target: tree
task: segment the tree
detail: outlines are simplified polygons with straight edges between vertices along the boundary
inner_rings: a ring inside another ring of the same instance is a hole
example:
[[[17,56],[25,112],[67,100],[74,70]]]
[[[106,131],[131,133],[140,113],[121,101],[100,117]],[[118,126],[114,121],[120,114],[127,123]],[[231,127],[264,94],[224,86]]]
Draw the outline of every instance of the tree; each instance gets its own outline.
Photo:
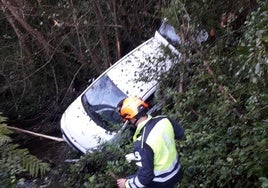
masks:
[[[63,0],[55,2],[49,1],[20,1],[14,0],[10,1],[2,0],[0,4],[2,10],[1,14],[5,19],[0,20],[6,29],[1,31],[5,39],[0,41],[1,47],[0,53],[2,53],[0,79],[2,88],[0,93],[1,97],[6,99],[4,103],[1,103],[1,108],[4,113],[12,119],[29,120],[33,117],[39,117],[33,119],[55,119],[55,114],[60,114],[67,106],[87,85],[86,81],[99,75],[120,57],[139,44],[143,39],[147,39],[148,33],[154,31],[160,20],[160,13],[161,7],[165,5],[165,1],[138,1],[134,4],[128,2],[120,1],[115,2],[95,1],[91,3],[87,1],[69,1]],[[6,47],[6,43],[12,44]]]

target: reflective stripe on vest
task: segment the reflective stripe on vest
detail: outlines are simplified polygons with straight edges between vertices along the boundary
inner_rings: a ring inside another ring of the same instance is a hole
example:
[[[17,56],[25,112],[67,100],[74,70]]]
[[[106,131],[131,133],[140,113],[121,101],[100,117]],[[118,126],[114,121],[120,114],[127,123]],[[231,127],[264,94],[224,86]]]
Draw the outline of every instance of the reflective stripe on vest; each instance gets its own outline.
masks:
[[[180,163],[177,168],[170,174],[168,176],[162,177],[155,177],[153,180],[153,181],[158,182],[165,182],[172,178],[173,177],[179,172],[180,168]]]
[[[160,182],[164,182],[168,180],[178,173],[180,166],[177,164],[179,163],[178,159],[178,155],[177,153],[174,132],[173,127],[171,123],[167,118],[163,118],[156,123],[150,131],[147,138],[145,138],[145,143],[150,146],[154,153],[154,173],[156,177],[155,177],[154,181]],[[150,127],[145,126],[146,130]]]
[[[159,171],[155,170],[154,171],[155,176],[158,176],[162,174],[168,173],[173,171],[178,164],[178,158],[176,158],[176,159],[168,169],[164,170],[157,170]]]

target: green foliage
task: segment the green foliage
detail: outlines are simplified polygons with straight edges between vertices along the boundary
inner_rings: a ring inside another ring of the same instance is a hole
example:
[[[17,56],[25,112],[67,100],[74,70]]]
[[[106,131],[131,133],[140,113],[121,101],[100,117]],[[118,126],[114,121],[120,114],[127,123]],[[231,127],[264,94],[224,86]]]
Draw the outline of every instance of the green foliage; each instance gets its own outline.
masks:
[[[267,47],[267,5],[260,1],[257,7],[255,2],[245,1],[205,1],[185,2],[173,0],[169,8],[163,10],[164,14],[178,30],[180,34],[184,35],[181,25],[185,23],[189,25],[188,35],[194,32],[196,28],[215,29],[217,37],[213,36],[205,43],[200,45],[189,43],[184,43],[177,48],[182,54],[181,62],[175,65],[171,71],[161,77],[161,92],[164,99],[163,111],[169,115],[180,121],[185,130],[185,140],[177,144],[180,149],[181,161],[183,168],[183,178],[179,187],[267,187],[268,177],[268,153],[267,149],[268,115],[268,94]],[[113,172],[120,176],[127,176],[132,170],[123,157],[131,146],[127,143],[126,148],[115,145],[109,146],[105,152],[101,153],[97,152],[83,157],[79,163],[73,166],[71,174],[80,174],[88,164],[98,163],[94,166],[99,170],[92,169],[85,172],[83,179],[77,182],[85,182],[85,187],[115,187],[115,183],[109,172]],[[229,21],[224,28],[220,26],[220,18],[224,12],[233,12],[239,16]],[[141,75],[141,79],[150,79],[153,70],[145,65],[146,75]],[[167,56],[169,58],[178,61],[177,57]],[[78,181],[74,178],[73,183]]]
[[[130,164],[126,162],[125,157],[126,153],[131,152],[132,146],[130,139],[130,134],[127,130],[120,138],[112,143],[107,144],[100,150],[96,150],[95,152],[91,153],[81,156],[78,162],[70,165],[68,169],[67,176],[67,181],[65,181],[65,186],[68,187],[81,186],[91,188],[99,188],[103,187],[116,188],[116,179],[121,177],[125,177],[134,173],[135,171],[135,164]]]
[[[267,80],[268,78],[264,76],[267,72],[268,61],[267,57],[268,49],[268,6],[260,7],[250,15],[249,14],[249,19],[245,22],[247,31],[241,40],[239,46],[238,51],[239,55],[239,59],[242,63],[236,75],[241,79],[241,78],[249,80],[257,85],[267,85]],[[239,74],[242,73],[242,75]]]
[[[13,144],[11,138],[7,135],[11,133],[5,126],[4,121],[5,120],[1,115],[0,117],[0,157],[1,155],[0,162],[0,184],[8,187],[15,184],[17,181],[18,176],[20,176],[24,173],[28,173],[33,177],[43,176],[46,172],[48,172],[50,168],[48,164],[43,162],[34,156],[30,154],[28,150],[26,149],[19,149],[19,146],[17,144]]]
[[[182,156],[181,160],[184,167],[184,177],[180,186],[181,187],[267,187],[268,168],[267,136],[268,128],[267,117],[268,113],[267,98],[268,89],[267,52],[267,5],[261,5],[248,15],[245,26],[231,23],[225,28],[219,28],[217,38],[211,43],[206,43],[201,46],[181,46],[183,55],[182,61],[179,66],[179,74],[170,73],[164,77],[162,87],[166,96],[170,100],[163,109],[170,115],[181,120],[183,126],[186,130],[186,137],[184,142],[180,144]],[[178,12],[183,14],[179,16],[169,9],[165,13],[170,16],[171,20],[176,20],[188,11],[190,27],[194,28],[199,24],[204,23],[195,15],[202,15],[198,9],[195,13],[190,10],[196,2],[186,2]],[[226,8],[232,6],[226,2],[221,8],[218,1],[209,6],[220,7],[224,12],[235,11]],[[184,85],[184,90],[178,94],[178,86],[181,81]],[[236,7],[236,9],[245,9],[244,4]],[[172,87],[166,87],[168,82],[173,82]],[[185,58],[190,62],[190,66],[186,63]],[[205,23],[204,28],[210,28]],[[214,16],[221,16],[220,12]],[[180,1],[173,1],[180,4]]]
[[[42,48],[31,34],[21,30],[27,45],[22,47],[19,43],[15,32],[6,19],[1,19],[0,55],[1,59],[0,86],[1,108],[14,119],[40,118],[44,122],[44,117],[53,116],[65,108],[76,95],[85,88],[87,79],[98,75],[109,66],[107,62],[113,62],[119,57],[115,49],[119,41],[123,55],[152,35],[162,17],[167,17],[184,40],[193,34],[197,28],[204,28],[211,34],[209,40],[201,45],[185,42],[177,48],[182,54],[182,60],[167,74],[161,76],[161,95],[165,100],[163,111],[181,122],[186,131],[185,140],[179,144],[184,176],[179,187],[268,187],[268,153],[267,149],[268,115],[268,74],[268,59],[267,55],[268,43],[268,11],[267,2],[263,0],[214,1],[210,0],[194,1],[177,0],[167,1],[121,1],[114,5],[109,1],[98,1],[101,12],[97,12],[92,2],[84,1],[62,1],[32,2],[33,7],[27,4],[19,9],[33,28],[40,32],[48,42],[53,52],[50,57],[44,57]],[[66,187],[116,187],[114,176],[124,177],[134,172],[134,165],[126,163],[124,155],[131,150],[130,138],[126,135],[120,142],[106,147],[101,151],[82,156],[78,163],[71,164],[66,175]],[[0,125],[0,183],[8,186],[15,183],[17,177],[28,170],[31,175],[36,176],[48,170],[48,166],[29,154],[27,150],[20,149],[11,142],[10,131]],[[150,74],[154,71],[145,66],[146,73]],[[233,16],[226,20],[222,18],[228,14]],[[0,12],[1,16],[5,18],[5,12]],[[168,4],[168,8],[163,8]]]

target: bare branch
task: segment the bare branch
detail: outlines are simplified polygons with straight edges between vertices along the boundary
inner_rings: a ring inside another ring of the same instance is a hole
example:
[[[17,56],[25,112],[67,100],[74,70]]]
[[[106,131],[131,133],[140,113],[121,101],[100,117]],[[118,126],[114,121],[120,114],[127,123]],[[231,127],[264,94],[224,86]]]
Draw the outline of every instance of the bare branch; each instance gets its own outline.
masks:
[[[92,1],[97,20],[99,27],[99,34],[104,51],[105,54],[106,68],[110,67],[112,65],[110,59],[109,52],[109,48],[107,36],[106,37],[104,26],[105,24],[103,15],[100,7],[98,3],[98,1]]]

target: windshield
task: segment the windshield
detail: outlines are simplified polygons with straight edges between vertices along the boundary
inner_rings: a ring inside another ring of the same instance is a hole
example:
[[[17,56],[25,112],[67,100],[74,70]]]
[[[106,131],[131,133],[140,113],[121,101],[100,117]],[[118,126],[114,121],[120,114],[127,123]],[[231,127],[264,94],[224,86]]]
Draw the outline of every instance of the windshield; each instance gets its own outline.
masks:
[[[127,95],[122,92],[112,81],[107,75],[104,75],[92,85],[91,85],[82,97],[82,103],[88,115],[100,126],[109,131],[116,131],[120,129],[121,127],[122,126],[118,125],[122,123],[122,119],[117,111],[117,104],[123,99],[127,97]]]

